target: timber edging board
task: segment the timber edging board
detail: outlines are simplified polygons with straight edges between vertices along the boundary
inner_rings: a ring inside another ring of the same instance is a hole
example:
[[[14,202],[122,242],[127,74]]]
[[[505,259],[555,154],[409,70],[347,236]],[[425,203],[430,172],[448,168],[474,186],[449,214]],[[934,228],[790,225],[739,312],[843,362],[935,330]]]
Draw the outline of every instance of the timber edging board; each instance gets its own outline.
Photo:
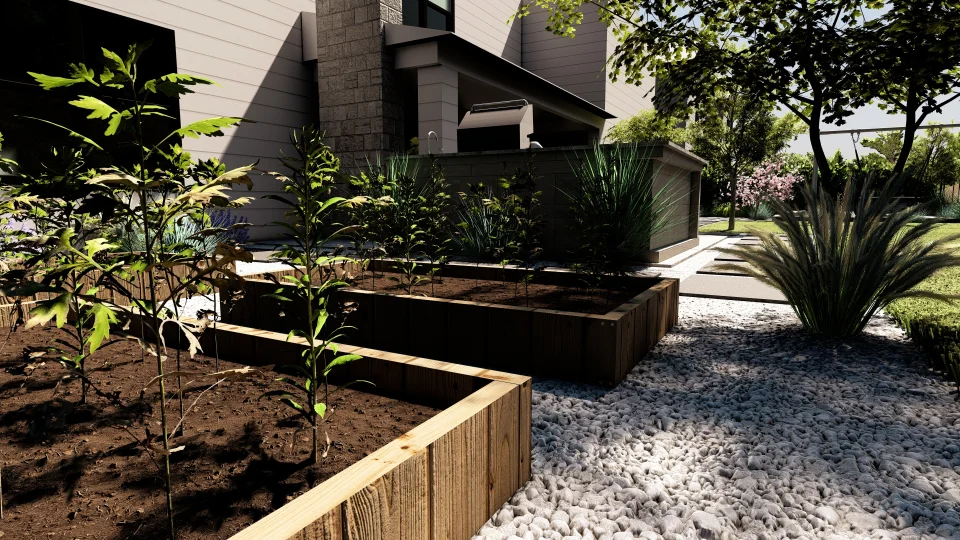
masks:
[[[604,315],[587,314],[427,297],[400,295],[347,288],[335,292],[337,302],[354,302],[356,309],[349,317],[348,324],[356,328],[345,340],[356,345],[493,369],[507,369],[517,373],[616,386],[678,322],[679,280],[668,278],[627,278],[646,290]],[[283,311],[277,300],[265,296],[286,285],[263,280],[246,280],[243,297],[221,305],[224,321],[246,326],[281,331],[293,325],[281,315]],[[475,267],[460,265],[458,272],[480,272],[479,279],[488,279],[493,275],[503,275],[500,267]],[[544,273],[552,284],[572,285],[577,281],[577,274],[563,272]]]
[[[369,539],[462,540],[470,538],[510,497],[530,479],[532,383],[529,377],[341,344],[340,352],[362,355],[363,359],[339,367],[337,375],[346,380],[362,378],[376,382],[378,389],[402,398],[430,399],[447,407],[433,417],[235,535],[230,540],[365,540]],[[200,342],[209,351],[216,333],[221,357],[251,365],[282,364],[297,360],[306,342],[302,338],[226,324],[206,328]]]

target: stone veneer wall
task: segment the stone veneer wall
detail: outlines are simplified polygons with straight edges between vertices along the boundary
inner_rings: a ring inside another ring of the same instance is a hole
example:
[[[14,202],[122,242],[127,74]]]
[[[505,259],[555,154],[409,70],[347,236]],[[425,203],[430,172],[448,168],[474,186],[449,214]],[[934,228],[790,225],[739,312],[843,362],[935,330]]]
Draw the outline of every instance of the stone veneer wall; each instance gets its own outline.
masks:
[[[317,0],[318,44],[319,125],[326,133],[326,140],[348,170],[356,164],[363,164],[368,156],[393,153],[404,148],[401,93],[394,75],[392,55],[384,48],[384,23],[402,23],[402,0]]]
[[[567,147],[535,150],[525,150],[436,154],[450,185],[450,191],[455,204],[458,192],[469,192],[468,185],[479,182],[496,186],[496,180],[505,175],[512,175],[517,167],[526,165],[532,156],[538,177],[544,225],[542,229],[542,246],[546,257],[569,258],[576,247],[576,235],[572,228],[568,198],[565,194],[575,180],[569,164],[589,147]],[[652,249],[658,249],[689,239],[698,238],[698,227],[701,161],[690,153],[673,145],[651,144],[650,148],[655,174],[654,189],[659,190],[667,186],[668,198],[674,202],[670,218],[671,226],[653,237],[651,244]],[[429,157],[419,155],[421,176],[430,170]]]

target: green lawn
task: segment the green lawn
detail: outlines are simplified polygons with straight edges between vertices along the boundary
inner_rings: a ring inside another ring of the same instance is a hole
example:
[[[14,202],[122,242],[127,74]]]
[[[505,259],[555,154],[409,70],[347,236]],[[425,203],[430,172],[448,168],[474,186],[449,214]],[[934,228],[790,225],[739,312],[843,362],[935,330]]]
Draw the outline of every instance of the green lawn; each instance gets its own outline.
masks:
[[[780,228],[772,222],[768,221],[743,221],[738,219],[735,223],[735,231],[728,231],[728,221],[724,221],[700,227],[699,232],[702,234],[710,234],[729,235],[745,233],[749,233],[756,231],[779,233],[782,232]]]
[[[957,371],[960,359],[960,301],[949,302],[925,298],[909,298],[896,301],[887,307],[886,311],[903,325],[914,339],[920,343],[949,371]],[[960,295],[960,267],[952,267],[941,271],[919,285],[919,289],[947,295]],[[931,240],[960,233],[960,224],[941,224],[928,236]],[[960,240],[947,245],[949,250],[960,253]],[[960,371],[951,374],[956,378],[960,376]]]

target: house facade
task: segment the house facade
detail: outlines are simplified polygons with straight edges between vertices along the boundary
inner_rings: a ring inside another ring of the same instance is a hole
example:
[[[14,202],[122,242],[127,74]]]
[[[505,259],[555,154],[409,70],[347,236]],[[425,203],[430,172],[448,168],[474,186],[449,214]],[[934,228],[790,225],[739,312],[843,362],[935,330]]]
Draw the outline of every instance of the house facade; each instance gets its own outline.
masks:
[[[574,40],[553,35],[545,29],[547,12],[537,10],[522,19],[512,18],[522,0],[318,0],[316,8],[318,35],[316,51],[319,93],[319,120],[337,154],[360,160],[366,155],[408,150],[414,137],[419,139],[419,153],[446,153],[527,148],[532,140],[546,147],[581,145],[597,140],[615,121],[652,106],[650,88],[611,82],[605,63],[617,44],[612,32],[600,21],[595,8],[587,12]],[[524,123],[520,140],[499,136]]]
[[[171,127],[212,116],[234,116],[251,120],[217,138],[185,139],[182,146],[196,158],[220,157],[229,168],[256,162],[264,170],[282,170],[277,156],[290,153],[289,132],[306,124],[318,124],[347,170],[363,165],[375,156],[410,150],[413,137],[419,139],[419,153],[452,153],[580,145],[599,139],[615,122],[652,105],[649,88],[611,82],[604,64],[617,43],[595,12],[588,12],[574,39],[557,37],[546,31],[546,13],[536,11],[526,18],[511,19],[523,0],[5,0],[6,31],[0,34],[2,50],[23,50],[22,42],[37,45],[0,63],[0,132],[5,137],[4,152],[26,164],[37,165],[63,134],[48,126],[21,120],[24,115],[47,118],[96,135],[103,126],[64,103],[73,96],[70,88],[44,93],[26,74],[26,70],[64,74],[70,61],[100,66],[102,46],[122,52],[130,42],[152,40],[153,46],[144,57],[144,71],[156,76],[174,71],[206,76],[218,82],[219,86],[201,86],[172,105]],[[284,208],[262,196],[277,191],[276,180],[259,175],[250,194],[256,200],[240,212],[253,223],[264,224],[284,219]],[[277,230],[268,226],[251,229],[253,239],[276,237]]]

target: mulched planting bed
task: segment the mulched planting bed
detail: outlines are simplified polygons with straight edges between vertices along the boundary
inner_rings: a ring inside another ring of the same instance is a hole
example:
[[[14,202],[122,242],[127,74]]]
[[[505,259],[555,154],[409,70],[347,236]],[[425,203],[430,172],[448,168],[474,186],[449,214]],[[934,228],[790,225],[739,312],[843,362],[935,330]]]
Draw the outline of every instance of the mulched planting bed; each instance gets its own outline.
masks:
[[[153,356],[142,363],[140,347],[131,342],[119,343],[96,352],[87,365],[97,371],[89,375],[103,393],[119,395],[122,406],[90,393],[86,405],[80,405],[80,381],[59,382],[67,372],[56,360],[29,360],[23,350],[29,346],[46,346],[68,334],[55,329],[38,328],[16,332],[3,342],[7,329],[0,330],[0,449],[4,518],[0,525],[3,538],[96,538],[100,539],[165,538],[165,493],[157,455],[137,441],[160,432],[157,386],[140,393],[157,371]],[[204,394],[186,420],[186,433],[171,442],[186,449],[172,454],[178,538],[182,540],[227,538],[438,413],[437,409],[351,389],[339,393],[331,401],[332,417],[327,429],[332,445],[328,455],[317,468],[308,464],[311,440],[307,422],[291,416],[291,409],[272,398],[258,399],[264,392],[280,388],[274,371],[261,367],[262,376],[222,384]],[[182,369],[205,373],[214,372],[214,359],[204,356],[189,358],[184,352]],[[174,394],[168,401],[168,421],[174,426],[179,419],[179,406]],[[184,395],[188,407],[202,391],[197,382]],[[221,359],[220,370],[243,367]],[[165,369],[175,369],[175,354],[172,350]]]
[[[504,305],[601,315],[607,313],[633,298],[639,292],[634,290],[581,287],[569,287],[531,283],[526,286],[522,283],[445,277],[420,277],[425,280],[413,288],[413,294],[453,300],[462,300]],[[375,279],[370,271],[361,276],[353,280],[351,287],[365,290],[398,294],[407,294],[406,287],[399,284],[400,273],[378,272]]]

